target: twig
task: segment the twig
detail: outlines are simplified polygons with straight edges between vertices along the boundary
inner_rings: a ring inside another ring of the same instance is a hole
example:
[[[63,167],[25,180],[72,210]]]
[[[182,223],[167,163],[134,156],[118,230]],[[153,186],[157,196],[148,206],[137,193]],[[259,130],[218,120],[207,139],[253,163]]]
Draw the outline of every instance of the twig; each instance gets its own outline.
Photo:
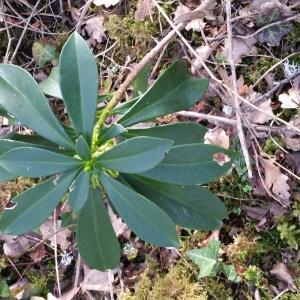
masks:
[[[21,35],[19,39],[15,49],[12,55],[10,62],[12,63],[15,57],[16,56],[20,46],[21,46],[22,41],[28,28],[30,24],[31,20],[35,14],[36,11],[39,4],[41,0],[38,0],[35,5],[32,9],[32,11],[25,25]]]
[[[83,8],[79,19],[77,23],[76,30],[78,33],[81,27],[85,17],[93,1],[94,0],[88,0],[86,4],[85,4]]]
[[[232,33],[232,27],[230,22],[231,16],[231,0],[227,0],[226,5],[227,27],[228,38],[229,50],[229,60],[231,68],[232,78],[233,89],[235,93],[233,96],[234,98],[235,110],[236,108],[237,131],[241,146],[248,172],[248,177],[251,178],[253,177],[252,167],[251,165],[250,158],[246,143],[245,136],[243,130],[242,121],[241,117],[240,102],[236,95],[237,93],[238,95],[237,85],[237,81],[235,67],[233,57]]]
[[[58,291],[59,299],[61,299],[61,291],[60,282],[59,269],[58,264],[57,247],[57,236],[55,233],[54,238],[54,248],[55,264],[56,276]],[[56,210],[55,208],[53,215],[53,231],[55,232],[57,230],[56,215]]]
[[[198,118],[204,119],[210,121],[210,120],[222,123],[236,126],[237,125],[237,121],[233,119],[230,119],[218,116],[207,114],[194,112],[186,111],[182,111],[175,113],[175,115],[187,117]]]
[[[78,253],[77,260],[76,269],[75,278],[74,285],[74,289],[76,289],[78,287],[79,283],[80,270],[81,266],[81,257],[79,251]]]
[[[277,300],[287,292],[289,291],[288,287],[287,289],[285,289],[273,298],[272,300]]]

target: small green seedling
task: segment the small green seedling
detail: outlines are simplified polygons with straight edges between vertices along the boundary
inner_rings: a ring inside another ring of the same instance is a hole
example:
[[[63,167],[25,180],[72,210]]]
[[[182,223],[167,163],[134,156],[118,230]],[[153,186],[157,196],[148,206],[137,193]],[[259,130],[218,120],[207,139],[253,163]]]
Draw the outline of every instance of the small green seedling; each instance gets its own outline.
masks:
[[[200,185],[215,179],[230,169],[235,153],[216,146],[203,144],[203,139],[206,129],[199,124],[187,122],[149,128],[137,129],[133,125],[190,107],[199,101],[206,91],[208,84],[207,80],[195,78],[190,75],[184,62],[180,60],[171,65],[146,92],[136,92],[137,98],[123,105],[117,106],[117,95],[113,94],[107,105],[97,109],[97,101],[103,101],[103,97],[98,96],[98,73],[95,59],[86,43],[78,34],[74,33],[65,44],[60,55],[59,66],[40,87],[28,72],[17,66],[4,64],[0,65],[0,104],[2,108],[25,126],[33,130],[34,134],[29,136],[13,134],[0,138],[0,181],[11,180],[20,176],[35,178],[46,177],[45,181],[18,195],[12,201],[16,206],[12,209],[5,209],[0,218],[0,232],[8,234],[20,235],[37,228],[49,217],[60,201],[68,201],[76,218],[76,236],[79,252],[89,266],[100,270],[113,269],[118,265],[120,258],[120,247],[107,212],[105,198],[135,234],[145,241],[163,247],[177,247],[179,243],[175,225],[202,230],[210,230],[220,228],[222,221],[227,215],[224,205],[216,196]],[[71,128],[59,122],[50,108],[42,90],[47,94],[63,99],[71,124]],[[117,122],[107,126],[108,118],[114,115]]]

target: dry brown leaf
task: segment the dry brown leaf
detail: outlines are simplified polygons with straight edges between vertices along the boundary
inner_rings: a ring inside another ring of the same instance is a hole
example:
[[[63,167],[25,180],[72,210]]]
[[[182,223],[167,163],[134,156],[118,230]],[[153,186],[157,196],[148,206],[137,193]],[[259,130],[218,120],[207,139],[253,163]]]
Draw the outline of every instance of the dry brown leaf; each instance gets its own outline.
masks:
[[[254,46],[257,41],[258,40],[254,37],[250,37],[246,39],[242,38],[234,37],[232,40],[233,56],[233,60],[235,64],[237,64],[242,62],[242,56],[246,56],[250,54],[254,54],[256,53],[256,49]],[[225,39],[225,46],[223,51],[223,55],[227,61],[228,63],[229,59],[229,43],[228,39]]]
[[[3,250],[5,255],[9,257],[16,258],[18,258],[25,254],[32,245],[32,244],[29,239],[24,236],[21,236],[16,239],[10,242],[5,242],[3,245]]]
[[[249,108],[250,112],[249,113],[248,118],[251,123],[259,124],[263,124],[273,119],[272,118],[272,117],[268,115],[273,115],[273,111],[271,105],[271,100],[269,99],[267,100],[266,100],[257,105],[257,107],[264,111],[264,112],[259,111],[252,108]]]
[[[75,297],[78,293],[80,291],[80,287],[75,287],[65,293],[62,294],[60,298],[56,298],[53,294],[49,293],[47,295],[47,300],[73,300],[78,298],[76,297]]]
[[[113,6],[114,6],[120,2],[122,0],[94,0],[93,2],[96,6],[100,6],[103,5],[108,8],[108,7]]]
[[[292,82],[292,87],[293,88],[289,89],[288,93],[283,93],[279,95],[278,99],[282,104],[281,103],[281,108],[294,109],[296,109],[300,107],[300,76],[297,76]]]
[[[128,226],[123,222],[121,218],[117,217],[117,216],[112,210],[110,206],[108,208],[108,213],[114,230],[117,236],[121,236],[128,228]]]
[[[84,278],[80,286],[83,290],[89,290],[105,292],[109,292],[110,290],[110,274],[114,274],[114,271],[111,271],[103,272],[93,269],[91,269],[87,266],[85,265],[83,266],[84,270]]]
[[[270,271],[270,274],[276,276],[277,279],[284,282],[287,286],[292,292],[296,292],[297,290],[297,288],[294,283],[293,278],[290,273],[289,269],[287,267],[284,263],[280,262],[281,263],[277,263]]]
[[[96,16],[91,18],[86,21],[86,25],[84,28],[84,29],[89,36],[90,37],[89,40],[90,44],[94,46],[98,43],[101,43],[106,37],[105,32],[106,30],[103,24],[104,22],[104,16]]]
[[[71,17],[74,22],[78,22],[81,14],[78,8],[74,7],[71,6],[69,10],[71,15]]]
[[[227,149],[229,148],[230,141],[229,137],[226,133],[224,129],[220,127],[217,127],[213,129],[209,129],[206,133],[204,137],[204,143],[207,144],[213,144],[224,148]]]
[[[221,166],[222,166],[227,163],[230,162],[231,158],[229,156],[222,152],[218,152],[213,155],[213,161],[216,161],[220,167]]]
[[[60,247],[63,251],[67,250],[68,248],[71,244],[71,242],[67,240],[72,234],[72,233],[73,232],[68,229],[64,229],[60,230],[61,228],[61,220],[57,220],[57,225],[56,232],[57,230],[56,237],[56,242]],[[40,230],[43,239],[47,239],[50,240],[52,246],[55,246],[55,236],[53,235],[54,231],[54,226],[53,221],[52,219],[48,219],[47,221],[40,226]]]
[[[196,52],[202,60],[207,60],[212,53],[213,49],[212,47],[205,45],[203,46],[201,46],[194,50],[196,51]],[[196,58],[192,60],[191,67],[191,71],[194,75],[196,71],[202,68],[202,64],[200,60]]]
[[[34,261],[32,262],[38,262],[40,261],[45,257],[46,253],[45,249],[45,245],[43,243],[34,248],[34,250],[30,251],[29,254],[30,258]]]
[[[274,196],[280,200],[283,206],[287,206],[289,204],[290,200],[290,191],[289,193],[290,188],[287,182],[288,181],[288,177],[286,175],[282,174],[278,166],[276,166],[270,158],[260,156],[259,159],[263,167],[265,172],[264,181],[266,187]]]
[[[139,21],[144,21],[146,17],[150,16],[152,12],[152,11],[155,6],[154,2],[151,0],[139,0],[137,6],[137,8],[135,14],[135,19]]]

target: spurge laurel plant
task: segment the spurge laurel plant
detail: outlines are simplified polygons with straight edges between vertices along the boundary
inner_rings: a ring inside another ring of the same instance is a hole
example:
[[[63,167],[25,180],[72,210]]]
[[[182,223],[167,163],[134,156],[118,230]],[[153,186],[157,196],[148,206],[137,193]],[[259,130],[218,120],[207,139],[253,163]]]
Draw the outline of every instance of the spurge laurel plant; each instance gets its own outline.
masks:
[[[109,203],[135,234],[145,241],[163,247],[178,247],[179,243],[175,224],[188,228],[207,230],[219,228],[226,213],[223,203],[212,193],[199,185],[209,182],[227,171],[232,166],[230,162],[220,162],[217,158],[223,155],[232,160],[234,153],[216,146],[204,144],[203,139],[206,129],[199,124],[187,122],[149,128],[137,129],[133,125],[190,107],[201,99],[208,86],[207,80],[194,78],[190,75],[184,62],[180,60],[171,65],[146,92],[141,89],[138,97],[126,104],[117,107],[114,95],[106,106],[97,109],[97,102],[104,97],[98,97],[98,75],[96,62],[90,50],[83,39],[76,33],[69,38],[61,52],[58,69],[52,79],[53,83],[52,90],[55,95],[63,99],[72,126],[68,127],[59,121],[51,110],[41,89],[28,72],[17,66],[5,64],[0,65],[0,104],[6,112],[13,116],[25,126],[33,130],[34,134],[29,136],[14,134],[2,137],[0,141],[0,181],[6,181],[22,176],[33,178],[46,177],[45,181],[18,195],[11,201],[16,204],[13,209],[5,209],[0,218],[0,231],[7,234],[20,235],[37,228],[49,217],[60,201],[68,201],[76,220],[76,233],[77,245],[82,257],[89,266],[101,270],[114,269],[120,261],[120,247],[108,215],[106,208]],[[108,117],[115,114],[119,117],[117,122],[108,126],[106,121]]]

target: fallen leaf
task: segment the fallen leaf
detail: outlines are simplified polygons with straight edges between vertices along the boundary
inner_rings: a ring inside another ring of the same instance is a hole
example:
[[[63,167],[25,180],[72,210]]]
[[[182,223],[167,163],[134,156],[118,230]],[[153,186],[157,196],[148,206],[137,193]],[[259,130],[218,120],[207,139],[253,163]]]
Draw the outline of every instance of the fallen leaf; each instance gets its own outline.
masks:
[[[294,152],[292,153],[288,153],[286,156],[286,160],[289,165],[294,169],[295,173],[300,174],[300,152]]]
[[[249,112],[248,116],[249,120],[251,123],[260,124],[264,124],[269,121],[273,119],[270,115],[274,116],[273,111],[271,105],[271,100],[269,99],[258,104],[257,107],[264,111],[265,112],[262,112],[252,108],[249,108]]]
[[[122,219],[117,216],[112,210],[110,206],[108,206],[108,212],[111,222],[112,225],[115,232],[118,237],[122,235],[128,228],[128,227],[122,220]]]
[[[202,60],[206,60],[211,56],[213,49],[211,46],[203,45],[205,46],[201,46],[195,49],[196,52]],[[194,75],[196,71],[202,68],[202,64],[200,60],[197,58],[196,58],[192,60],[191,67],[191,71]]]
[[[5,255],[12,258],[18,258],[25,254],[28,250],[33,245],[30,241],[29,239],[24,236],[19,236],[21,237],[18,237],[14,240],[10,242],[5,242],[3,245],[3,250]]]
[[[293,278],[290,273],[289,269],[287,267],[284,263],[280,262],[281,263],[277,263],[270,271],[270,274],[275,276],[278,280],[283,281],[287,286],[290,291],[295,292],[297,291],[297,288],[295,284],[294,283]]]
[[[297,76],[292,82],[292,87],[293,88],[289,89],[288,93],[283,93],[278,96],[278,100],[282,103],[281,106],[281,108],[293,109],[296,109],[300,107],[300,88],[299,90],[300,82],[300,76]]]
[[[281,203],[284,207],[288,205],[290,202],[290,191],[289,193],[290,188],[287,182],[288,181],[288,177],[286,175],[282,174],[278,166],[275,165],[272,160],[266,157],[259,156],[259,160],[263,167],[265,172],[264,178],[264,182],[267,189],[277,198],[281,201]]]
[[[103,24],[104,22],[104,16],[96,16],[87,20],[84,29],[89,36],[89,40],[90,44],[94,46],[98,43],[101,43],[106,37],[105,32],[106,30]]]
[[[67,240],[72,234],[72,231],[68,229],[64,229],[60,230],[61,228],[61,220],[57,220],[57,225],[56,232],[57,230],[56,237],[56,242],[60,247],[63,251],[67,250],[68,248],[71,244],[71,242]],[[53,221],[52,219],[48,219],[47,221],[43,223],[40,227],[40,231],[43,239],[47,239],[50,240],[52,246],[55,246],[55,237],[53,233],[54,233],[54,226]]]
[[[216,161],[217,162],[219,166],[223,166],[226,163],[230,162],[231,158],[227,155],[221,152],[220,152],[213,154],[213,161]]]
[[[205,134],[204,139],[204,144],[211,144],[216,145],[223,148],[228,149],[229,147],[230,141],[229,137],[226,133],[224,129],[220,127],[217,127],[213,129],[209,129]]]
[[[114,6],[120,2],[120,0],[94,0],[93,2],[96,6],[100,6],[103,5],[108,8],[108,7],[113,6]]]
[[[135,14],[135,20],[142,21],[144,21],[147,16],[151,15],[152,11],[155,6],[154,2],[151,0],[139,0],[137,4],[137,8]]]
[[[233,56],[233,60],[235,64],[241,63],[242,61],[242,57],[250,54],[254,54],[256,53],[256,49],[257,48],[253,47],[257,41],[258,40],[254,37],[252,36],[248,38],[244,38],[234,37],[232,40]],[[229,61],[229,41],[226,37],[225,42],[225,44],[223,52],[223,55],[227,62]]]
[[[31,251],[29,253],[30,258],[34,261],[32,262],[38,262],[40,261],[45,257],[46,253],[45,249],[45,245],[43,243],[41,244],[40,244]]]
[[[83,266],[84,272],[84,278],[80,286],[83,290],[88,290],[105,292],[105,293],[110,291],[110,287],[111,283],[110,278],[110,274],[112,274],[112,277],[115,271],[109,271],[103,272],[93,269],[89,269],[89,267],[85,265]]]
[[[243,205],[242,208],[246,213],[247,217],[249,217],[258,221],[259,221],[265,217],[267,213],[267,209],[266,209],[259,207],[252,207]]]

